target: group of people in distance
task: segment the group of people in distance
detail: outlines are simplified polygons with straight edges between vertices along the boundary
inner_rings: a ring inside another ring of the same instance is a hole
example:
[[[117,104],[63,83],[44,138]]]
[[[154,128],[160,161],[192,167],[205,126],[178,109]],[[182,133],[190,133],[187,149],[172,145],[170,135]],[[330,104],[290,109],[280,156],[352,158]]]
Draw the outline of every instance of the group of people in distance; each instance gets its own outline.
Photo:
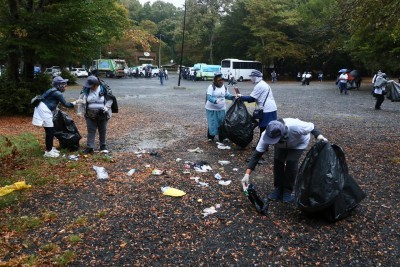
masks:
[[[210,142],[218,135],[219,141],[223,141],[224,137],[219,135],[218,128],[223,123],[226,112],[226,106],[225,99],[232,100],[239,97],[242,101],[251,102],[255,102],[258,107],[263,110],[263,115],[258,124],[260,132],[260,138],[247,166],[245,174],[242,179],[242,183],[244,190],[248,187],[251,174],[264,153],[268,151],[269,146],[274,146],[274,163],[273,167],[274,179],[274,190],[267,196],[271,200],[280,200],[286,203],[292,203],[294,198],[292,194],[300,157],[307,147],[310,140],[310,132],[317,140],[328,141],[311,122],[306,122],[299,119],[290,118],[278,119],[277,114],[277,108],[271,87],[263,80],[263,74],[257,70],[253,70],[250,75],[251,80],[254,85],[253,89],[249,96],[238,94],[232,95],[224,84],[224,81],[221,73],[216,73],[212,84],[207,87],[207,100],[205,106],[208,125],[208,130],[207,135]]]

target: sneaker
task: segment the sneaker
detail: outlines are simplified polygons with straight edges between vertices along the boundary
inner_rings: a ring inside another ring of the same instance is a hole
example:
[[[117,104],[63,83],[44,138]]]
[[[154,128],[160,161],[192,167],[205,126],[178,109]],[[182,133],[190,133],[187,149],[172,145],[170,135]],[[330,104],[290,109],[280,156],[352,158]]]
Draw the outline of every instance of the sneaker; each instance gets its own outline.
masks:
[[[291,192],[284,192],[282,197],[282,201],[285,203],[292,203],[294,201],[294,197]]]
[[[48,157],[55,158],[59,157],[59,153],[57,153],[51,150],[52,151],[45,151],[44,156],[44,157]]]
[[[280,187],[276,188],[275,189],[272,193],[271,192],[268,196],[268,199],[271,200],[280,200],[282,197],[282,188],[278,188]]]
[[[53,146],[51,151],[55,152],[56,153],[60,154],[60,151],[58,150],[54,147]]]
[[[100,151],[102,151],[107,150],[107,146],[106,145],[102,145],[101,147],[100,145]]]
[[[92,148],[88,148],[90,147],[87,148],[81,153],[86,154],[90,154],[94,153],[94,149]]]

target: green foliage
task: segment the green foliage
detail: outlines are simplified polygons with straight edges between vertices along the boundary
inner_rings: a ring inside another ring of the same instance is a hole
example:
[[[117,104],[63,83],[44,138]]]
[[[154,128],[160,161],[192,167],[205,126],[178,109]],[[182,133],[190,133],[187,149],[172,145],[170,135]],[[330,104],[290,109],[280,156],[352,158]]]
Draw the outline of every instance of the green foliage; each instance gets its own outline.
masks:
[[[31,114],[33,113],[33,109],[30,102],[33,97],[38,94],[42,94],[46,90],[50,88],[50,78],[46,75],[39,74],[32,82],[11,81],[5,76],[0,76],[0,114],[3,115]]]

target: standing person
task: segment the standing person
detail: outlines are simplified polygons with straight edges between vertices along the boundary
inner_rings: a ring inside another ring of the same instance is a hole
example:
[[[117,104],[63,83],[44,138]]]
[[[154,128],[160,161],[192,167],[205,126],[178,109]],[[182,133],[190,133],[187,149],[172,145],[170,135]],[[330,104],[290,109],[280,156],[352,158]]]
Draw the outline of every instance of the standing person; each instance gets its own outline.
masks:
[[[68,108],[73,108],[78,101],[70,102],[70,103],[65,100],[63,93],[66,90],[68,79],[64,79],[60,76],[56,76],[52,81],[52,88],[48,89],[42,96],[44,99],[34,110],[32,124],[36,126],[40,126],[44,127],[45,133],[45,142],[46,150],[43,157],[50,157],[54,158],[58,157],[60,152],[55,148],[53,147],[54,133],[55,133],[53,121],[53,115],[59,103]]]
[[[347,86],[348,76],[346,72],[344,70],[340,75],[338,79],[339,86],[340,92],[340,94],[345,93],[346,96],[347,94]]]
[[[228,87],[230,85],[232,85],[236,84],[235,78],[232,74],[229,79]]]
[[[205,105],[208,127],[207,136],[209,141],[213,141],[214,138],[217,134],[221,143],[226,138],[220,135],[218,128],[222,125],[225,118],[226,110],[226,104],[225,99],[233,100],[234,96],[229,93],[228,88],[224,84],[224,80],[222,77],[222,73],[218,72],[219,73],[215,73],[212,84],[208,86],[206,96],[206,101]]]
[[[311,72],[307,72],[305,76],[305,81],[306,85],[309,85],[311,80],[312,76]]]
[[[275,83],[277,80],[277,75],[274,69],[271,74],[272,83]]]
[[[318,140],[328,141],[312,123],[290,118],[275,120],[270,122],[263,133],[249,162],[244,176],[242,180],[243,187],[247,189],[250,175],[254,169],[264,153],[268,151],[270,145],[274,145],[274,164],[273,168],[274,182],[274,191],[267,196],[271,200],[281,200],[286,203],[293,202],[293,197],[292,193],[298,169],[299,160],[303,152],[307,148],[310,138],[310,133]]]
[[[164,71],[165,76],[165,80],[168,80],[168,70],[167,69],[163,69]]]
[[[159,74],[160,83],[162,86],[164,81],[165,75],[165,71],[164,73],[163,69],[160,69]]]
[[[306,78],[307,72],[304,72],[302,75],[302,79],[301,82],[302,80],[302,85],[306,85]]]
[[[386,74],[381,72],[378,72],[374,77],[374,81],[373,88],[374,86],[373,95],[376,99],[375,108],[376,110],[380,110],[386,94],[386,87],[387,83]]]
[[[258,107],[258,108],[263,110],[263,117],[259,120],[258,124],[260,131],[260,136],[265,129],[269,122],[277,119],[277,107],[273,95],[271,87],[262,79],[262,74],[259,70],[255,70],[251,72],[250,77],[253,84],[255,85],[252,92],[251,91],[250,96],[243,96],[239,95],[242,100],[250,103],[255,101]]]
[[[196,82],[197,78],[197,71],[198,70],[194,69],[193,74],[193,81]]]
[[[318,75],[318,79],[321,83],[323,80],[323,74],[321,71]]]
[[[298,72],[296,78],[296,79],[299,83],[302,79],[302,75],[301,72]]]
[[[94,148],[96,132],[98,131],[99,133],[100,151],[104,153],[108,153],[106,139],[106,134],[108,122],[112,115],[111,107],[116,100],[111,91],[105,84],[101,83],[99,79],[95,76],[89,76],[86,81],[79,97],[86,104],[84,108],[87,128],[87,148],[83,152],[83,154],[90,154],[94,152]]]

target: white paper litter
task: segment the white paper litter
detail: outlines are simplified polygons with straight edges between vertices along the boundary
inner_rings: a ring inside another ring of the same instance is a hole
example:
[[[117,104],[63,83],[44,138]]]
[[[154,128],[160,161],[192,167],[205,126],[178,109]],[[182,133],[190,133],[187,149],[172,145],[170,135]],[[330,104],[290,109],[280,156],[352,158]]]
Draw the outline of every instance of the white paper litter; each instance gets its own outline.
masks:
[[[221,180],[218,182],[220,185],[224,185],[225,186],[231,184],[231,180],[223,181],[225,180]]]

